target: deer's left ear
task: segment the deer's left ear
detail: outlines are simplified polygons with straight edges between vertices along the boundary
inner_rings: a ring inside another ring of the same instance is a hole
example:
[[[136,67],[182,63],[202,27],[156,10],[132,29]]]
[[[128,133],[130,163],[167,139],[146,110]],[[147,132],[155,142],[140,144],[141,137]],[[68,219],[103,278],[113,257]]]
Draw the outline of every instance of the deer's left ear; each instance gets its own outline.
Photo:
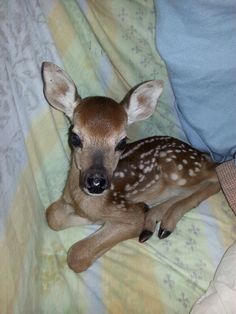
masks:
[[[122,101],[121,103],[124,107],[127,113],[128,117],[128,124],[132,124],[134,122],[146,119],[152,115],[157,105],[157,102],[163,90],[163,81],[159,80],[147,81],[149,82],[142,83],[135,87],[130,90]]]

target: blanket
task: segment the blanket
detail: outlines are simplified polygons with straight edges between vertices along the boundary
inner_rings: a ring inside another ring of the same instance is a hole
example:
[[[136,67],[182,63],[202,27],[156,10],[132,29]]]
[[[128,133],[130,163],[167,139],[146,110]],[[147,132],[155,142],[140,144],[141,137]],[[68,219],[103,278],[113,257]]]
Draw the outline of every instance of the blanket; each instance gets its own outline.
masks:
[[[1,269],[0,274],[0,313],[84,314],[89,313],[134,313],[187,314],[194,303],[207,288],[217,266],[226,249],[236,238],[234,217],[221,192],[215,195],[187,214],[179,223],[174,233],[168,239],[160,240],[155,236],[143,246],[135,239],[119,244],[97,261],[85,273],[75,274],[69,269],[66,262],[66,252],[72,244],[95,230],[98,226],[78,227],[58,232],[50,230],[46,223],[44,211],[48,205],[59,197],[64,185],[69,165],[70,153],[67,142],[68,122],[62,114],[50,109],[44,97],[41,76],[41,63],[46,60],[54,62],[65,69],[75,81],[82,96],[95,95],[107,95],[119,101],[130,87],[149,79],[161,79],[165,81],[165,89],[153,118],[129,128],[129,136],[132,140],[145,136],[166,134],[185,139],[173,106],[173,98],[165,66],[155,49],[155,14],[152,0],[136,1],[122,0],[118,1],[68,0],[10,0],[0,2],[1,69],[0,84],[1,97],[0,136],[0,193],[1,197],[0,226]]]

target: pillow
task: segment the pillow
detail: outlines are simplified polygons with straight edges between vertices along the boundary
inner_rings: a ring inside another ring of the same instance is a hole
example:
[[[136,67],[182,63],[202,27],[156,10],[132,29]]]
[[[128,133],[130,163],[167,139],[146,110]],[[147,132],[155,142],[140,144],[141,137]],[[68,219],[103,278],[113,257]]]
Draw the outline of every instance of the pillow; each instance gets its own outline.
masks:
[[[190,143],[200,150],[210,153],[215,161],[220,162],[234,158],[236,151],[236,11],[235,0],[205,0],[193,1],[177,0],[155,0],[155,5],[157,18],[156,33],[156,43],[160,54],[166,63],[169,76],[175,97],[175,105],[183,128]]]

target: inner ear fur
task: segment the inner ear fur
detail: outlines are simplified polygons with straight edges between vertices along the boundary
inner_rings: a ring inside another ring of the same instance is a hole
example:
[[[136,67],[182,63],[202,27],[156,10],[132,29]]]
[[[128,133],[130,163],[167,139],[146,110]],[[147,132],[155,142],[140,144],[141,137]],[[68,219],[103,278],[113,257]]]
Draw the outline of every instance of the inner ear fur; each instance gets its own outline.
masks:
[[[129,91],[121,102],[125,109],[127,113],[128,117],[128,124],[132,124],[134,122],[146,119],[152,115],[156,108],[158,100],[163,90],[163,81],[159,80],[151,80],[153,81],[148,81],[140,84],[134,87]]]
[[[46,98],[50,105],[59,110],[63,112],[72,120],[74,110],[75,108],[81,100],[81,98],[78,93],[75,85],[73,81],[70,77],[66,72],[56,65],[50,62],[43,62],[42,67],[42,74],[44,85],[44,94]]]

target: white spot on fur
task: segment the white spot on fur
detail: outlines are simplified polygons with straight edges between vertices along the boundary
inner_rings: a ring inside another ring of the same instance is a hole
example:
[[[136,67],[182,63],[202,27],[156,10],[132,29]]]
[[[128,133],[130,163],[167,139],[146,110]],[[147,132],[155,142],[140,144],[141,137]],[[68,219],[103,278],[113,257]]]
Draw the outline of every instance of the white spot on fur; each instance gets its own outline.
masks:
[[[185,164],[188,164],[188,161],[185,159],[184,159],[181,161]]]
[[[129,185],[131,184],[127,184],[124,189],[126,191],[130,191],[132,188],[133,187]]]
[[[160,152],[160,157],[162,158],[167,156],[168,155],[164,152]]]
[[[145,176],[141,174],[139,176],[139,182],[143,182],[145,178]]]
[[[138,149],[143,145],[144,145],[145,141],[143,141],[141,142],[131,149],[125,153],[126,154],[121,155],[120,159],[122,159],[130,155]]]
[[[185,179],[181,179],[176,183],[180,186],[182,186],[186,184],[187,182],[187,180]]]
[[[170,158],[166,158],[166,160],[165,160],[167,163],[172,161],[172,159]]]
[[[116,177],[124,178],[125,176],[126,175],[122,172],[117,172],[113,175]]]
[[[196,176],[196,173],[191,169],[190,168],[188,172],[189,176]]]
[[[152,167],[146,167],[143,171],[145,174],[151,172],[152,171]]]
[[[120,204],[116,206],[118,207],[117,208],[121,209],[124,208],[124,205]]]
[[[177,167],[177,169],[180,171],[184,169],[182,168],[184,168],[182,164],[179,164]]]
[[[160,176],[159,178],[159,175],[155,175],[155,180],[159,180]]]
[[[170,176],[170,178],[174,181],[178,180],[179,177],[176,173],[172,173]]]
[[[151,155],[154,151],[154,149],[152,149],[146,152],[141,154],[140,157],[142,159],[146,157],[147,156]],[[149,142],[150,142],[150,141],[149,140]]]

